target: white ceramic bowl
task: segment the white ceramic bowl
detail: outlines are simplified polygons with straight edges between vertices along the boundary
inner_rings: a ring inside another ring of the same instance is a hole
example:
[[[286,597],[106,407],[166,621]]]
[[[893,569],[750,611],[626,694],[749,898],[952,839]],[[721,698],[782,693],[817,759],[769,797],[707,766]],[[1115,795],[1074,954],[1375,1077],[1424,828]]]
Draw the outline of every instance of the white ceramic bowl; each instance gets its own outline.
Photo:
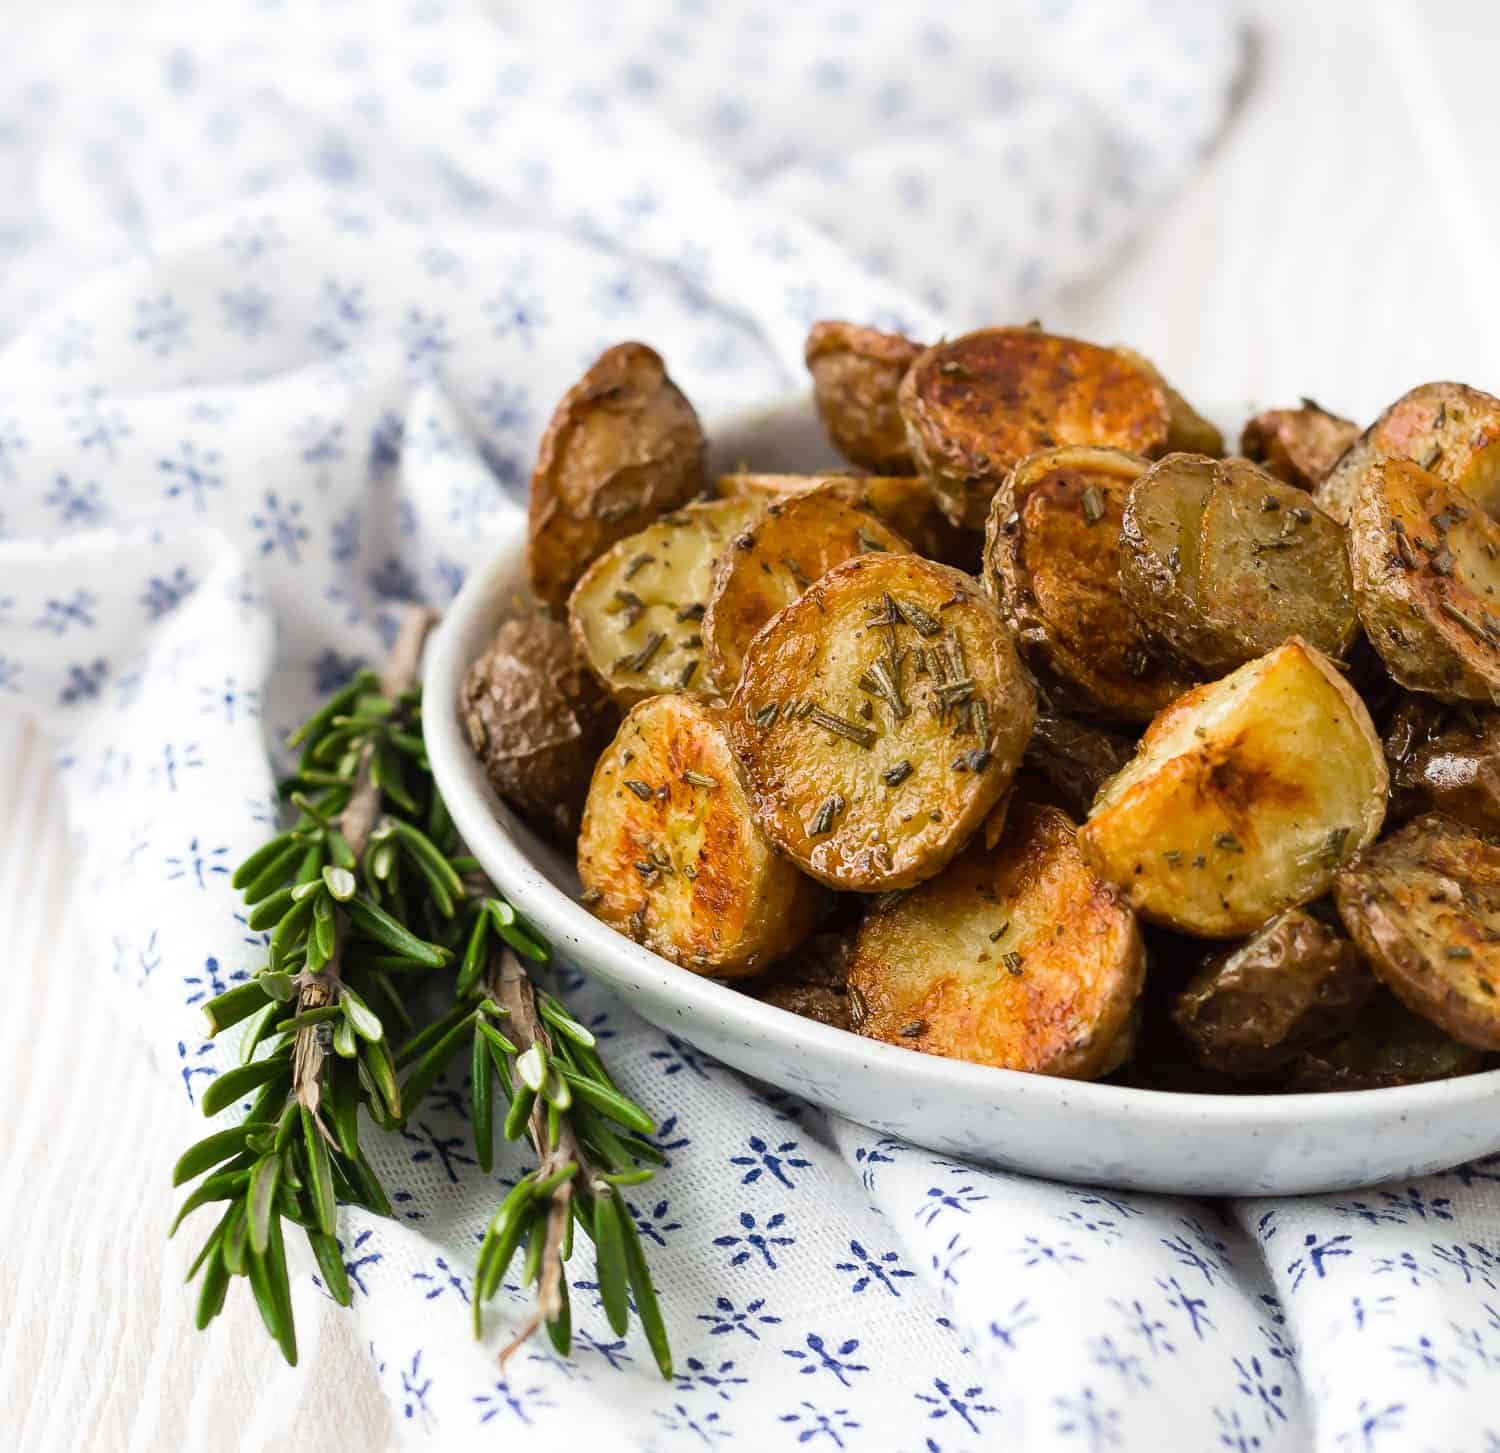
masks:
[[[1200,1096],[1082,1083],[962,1063],[886,1045],[806,1020],[671,964],[600,923],[575,901],[576,873],[501,805],[467,748],[455,710],[463,672],[524,589],[524,521],[518,512],[498,533],[490,565],[472,575],[430,643],[425,673],[426,738],[432,766],[458,828],[490,877],[563,957],[612,989],[638,1014],[726,1063],[873,1128],[938,1150],[1006,1168],[1054,1178],[1152,1191],[1249,1195],[1328,1191],[1434,1171],[1500,1149],[1500,1070],[1414,1087],[1307,1095]],[[832,463],[805,400],[796,399],[739,417],[715,432],[715,467],[807,470]]]

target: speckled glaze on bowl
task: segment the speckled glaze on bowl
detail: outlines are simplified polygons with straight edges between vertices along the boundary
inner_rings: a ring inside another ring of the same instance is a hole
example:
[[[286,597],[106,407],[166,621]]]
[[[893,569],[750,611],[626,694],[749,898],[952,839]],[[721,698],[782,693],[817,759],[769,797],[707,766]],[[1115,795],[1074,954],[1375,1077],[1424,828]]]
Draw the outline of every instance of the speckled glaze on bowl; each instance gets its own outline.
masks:
[[[999,1167],[1065,1180],[1159,1192],[1258,1195],[1330,1191],[1438,1170],[1500,1149],[1500,1070],[1422,1086],[1309,1095],[1197,1096],[1066,1081],[940,1059],[813,1023],[671,964],[596,921],[573,897],[578,885],[572,866],[530,833],[498,800],[468,750],[455,709],[463,672],[499,622],[515,611],[524,592],[524,520],[518,511],[497,531],[491,563],[470,578],[430,643],[425,670],[426,738],[432,765],[457,827],[489,875],[562,956],[610,988],[646,1019],[741,1071],[786,1089],[879,1131]],[[712,469],[811,470],[834,465],[805,398],[796,398],[734,418],[715,430]]]

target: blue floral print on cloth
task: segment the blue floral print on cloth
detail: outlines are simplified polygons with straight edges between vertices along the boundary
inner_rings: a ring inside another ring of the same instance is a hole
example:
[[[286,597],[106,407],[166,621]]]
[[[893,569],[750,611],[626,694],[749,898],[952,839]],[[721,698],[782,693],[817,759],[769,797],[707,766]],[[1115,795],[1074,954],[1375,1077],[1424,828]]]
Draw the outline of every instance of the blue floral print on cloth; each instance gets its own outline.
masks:
[[[625,335],[653,341],[706,420],[801,384],[800,343],[813,318],[843,315],[934,337],[954,320],[1017,317],[1101,263],[1186,172],[1222,120],[1236,55],[1232,15],[1194,0],[1042,1],[935,15],[909,4],[380,4],[133,6],[118,34],[68,12],[15,23],[0,128],[0,698],[52,732],[91,887],[110,907],[105,960],[170,1080],[193,1102],[233,1051],[202,1041],[198,1005],[257,966],[263,938],[246,927],[228,874],[273,821],[271,741],[391,639],[399,600],[449,600],[525,480],[550,405],[600,348]],[[564,969],[558,989],[599,1034],[625,1087],[658,1113],[666,1168],[630,1204],[662,1286],[679,1371],[663,1385],[637,1335],[610,1334],[579,1258],[572,1358],[533,1343],[498,1373],[493,1350],[527,1299],[512,1286],[497,1300],[488,1349],[469,1340],[466,1307],[481,1226],[524,1162],[513,1152],[486,1178],[468,1149],[468,1089],[456,1066],[408,1126],[373,1151],[397,1217],[340,1217],[359,1329],[400,1426],[455,1446],[565,1439],[613,1448],[1014,1449],[1496,1453],[1500,1436],[1500,1158],[1422,1182],[1292,1202],[1196,1203],[1039,1183],[935,1157],[744,1081]],[[319,1294],[306,1262],[297,1295]]]

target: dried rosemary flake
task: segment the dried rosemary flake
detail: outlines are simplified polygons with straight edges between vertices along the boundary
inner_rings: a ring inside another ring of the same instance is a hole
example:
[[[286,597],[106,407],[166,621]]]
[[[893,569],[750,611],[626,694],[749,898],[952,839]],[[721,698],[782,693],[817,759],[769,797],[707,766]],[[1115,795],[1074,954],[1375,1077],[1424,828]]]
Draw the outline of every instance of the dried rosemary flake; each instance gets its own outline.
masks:
[[[989,941],[996,942],[1003,937],[1010,927],[1010,920],[1006,920],[1000,927],[989,934]]]
[[[1495,645],[1491,632],[1470,617],[1446,599],[1440,602],[1440,608],[1442,612],[1462,625],[1477,639],[1489,645]]]
[[[638,510],[640,506],[639,500],[624,499],[597,506],[593,512],[596,518],[607,523],[615,522]]]
[[[815,704],[805,703],[810,708],[801,714],[818,726],[835,735],[842,736],[867,750],[873,747],[877,739],[877,733],[872,729],[838,716]]]
[[[693,677],[699,665],[699,660],[695,657],[687,662],[680,671],[676,679],[676,687],[680,690],[686,689]]]
[[[627,567],[624,578],[629,581],[641,569],[648,564],[654,563],[656,557],[649,553],[642,553],[633,557]]]
[[[1404,531],[1397,531],[1395,536],[1397,552],[1403,565],[1409,570],[1413,570],[1418,567],[1419,561],[1407,536]]]
[[[860,553],[875,552],[884,553],[886,549],[884,545],[867,531],[862,528],[856,531]]]
[[[1105,508],[1103,496],[1097,485],[1091,483],[1083,489],[1081,501],[1084,515],[1088,525],[1092,526],[1104,518]]]
[[[1471,949],[1466,946],[1454,945],[1445,949],[1445,957],[1451,960],[1468,960],[1473,957]]]
[[[1183,855],[1181,851],[1177,850],[1168,850],[1163,853],[1164,859],[1169,867],[1175,870],[1181,867],[1183,860]]]
[[[695,602],[678,609],[675,613],[675,618],[678,622],[695,621],[701,621],[704,617],[706,606],[701,602]]]
[[[770,727],[776,721],[779,711],[778,703],[773,702],[765,705],[754,712],[751,718],[755,725],[763,729]]]
[[[600,890],[591,888],[584,891],[579,895],[579,902],[585,907],[593,907],[602,901],[603,895]]]
[[[1244,850],[1237,837],[1233,833],[1223,832],[1216,835],[1215,840],[1215,846],[1223,851],[1242,854]]]
[[[896,721],[905,720],[910,714],[910,707],[903,698],[897,674],[892,672],[890,663],[884,659],[878,659],[863,671],[857,681],[857,685],[863,690],[886,701]]]
[[[1446,421],[1446,400],[1440,406],[1438,411],[1434,418],[1432,426],[1435,430],[1442,428]]]
[[[917,1019],[901,1026],[898,1032],[901,1037],[910,1038],[919,1037],[927,1028],[925,1019]]]
[[[796,560],[788,557],[782,559],[781,563],[788,571],[799,588],[805,590],[812,582],[802,569]]]
[[[635,624],[645,608],[644,602],[631,591],[616,591],[611,601],[605,608],[607,614],[624,614],[623,626],[627,629]]]
[[[612,669],[636,673],[643,671],[664,643],[666,638],[664,632],[652,632],[640,650],[632,654],[620,657],[614,661]]]
[[[692,769],[686,769],[682,774],[683,781],[694,786],[712,789],[719,787],[718,779]]]
[[[626,779],[624,785],[642,801],[651,801],[653,796],[653,790],[650,785],[638,779]]]
[[[1002,958],[1002,962],[1009,973],[1014,976],[1021,976],[1024,959],[1022,954],[1014,950],[1006,953]]]
[[[1312,518],[1311,512],[1308,508],[1301,506],[1296,506],[1289,512],[1292,519],[1299,524],[1306,524],[1311,522]]]
[[[939,611],[944,611],[954,606],[965,602],[969,598],[965,592],[959,591],[939,605]]]
[[[819,837],[828,834],[832,829],[836,815],[843,810],[844,800],[840,794],[834,794],[825,800],[820,806],[808,831],[810,837]]]
[[[851,985],[846,992],[851,1012],[851,1019],[857,1025],[864,1020],[868,1012],[866,1001],[861,991],[855,986]]]
[[[892,787],[898,786],[910,776],[913,770],[909,760],[903,760],[883,773],[883,780],[887,786]]]
[[[1263,497],[1260,504],[1260,508],[1263,513],[1274,513],[1280,510],[1280,506],[1279,501],[1273,496],[1268,494]]]
[[[1442,457],[1443,451],[1440,445],[1434,444],[1419,462],[1421,468],[1430,470]]]
[[[940,633],[942,629],[940,623],[922,607],[914,602],[902,601],[892,598],[892,605],[906,623],[912,626],[923,638],[929,638]]]
[[[1124,664],[1128,674],[1135,679],[1142,679],[1149,674],[1151,663],[1150,656],[1142,646],[1132,646],[1124,654]]]

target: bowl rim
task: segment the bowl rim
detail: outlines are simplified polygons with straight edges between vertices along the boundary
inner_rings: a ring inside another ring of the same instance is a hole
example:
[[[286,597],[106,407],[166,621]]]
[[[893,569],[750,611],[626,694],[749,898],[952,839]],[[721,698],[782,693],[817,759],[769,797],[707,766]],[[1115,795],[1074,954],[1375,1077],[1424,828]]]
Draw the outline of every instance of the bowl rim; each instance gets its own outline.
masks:
[[[518,599],[514,582],[525,567],[526,515],[508,503],[492,536],[488,563],[470,574],[428,641],[424,671],[423,731],[432,770],[458,832],[506,897],[565,958],[568,945],[586,946],[586,956],[612,961],[609,976],[579,963],[581,971],[623,996],[648,985],[671,994],[688,1032],[694,1019],[710,1015],[740,1034],[805,1055],[811,1047],[830,1072],[854,1076],[874,1071],[906,1080],[913,1092],[987,1102],[1026,1100],[1054,1102],[1052,1108],[1140,1115],[1168,1123],[1269,1129],[1292,1122],[1325,1127],[1353,1118],[1387,1120],[1442,1112],[1500,1095],[1500,1068],[1416,1085],[1330,1091],[1205,1094],[1104,1084],[996,1067],[922,1053],[809,1020],[670,962],[605,925],[538,867],[511,831],[516,820],[477,767],[458,721],[459,688],[470,661],[462,659],[464,642],[482,620],[486,634],[511,614],[505,598]],[[776,412],[773,403],[730,418],[729,425]]]

